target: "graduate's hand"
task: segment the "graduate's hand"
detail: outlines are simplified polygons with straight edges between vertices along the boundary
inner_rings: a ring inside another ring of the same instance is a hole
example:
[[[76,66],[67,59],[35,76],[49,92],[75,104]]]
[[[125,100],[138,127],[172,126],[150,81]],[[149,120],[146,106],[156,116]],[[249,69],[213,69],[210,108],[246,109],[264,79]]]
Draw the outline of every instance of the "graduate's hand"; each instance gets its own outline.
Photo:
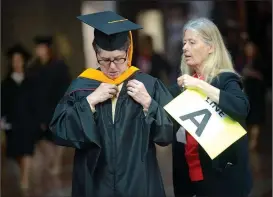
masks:
[[[134,80],[130,80],[127,84],[127,93],[137,102],[142,105],[145,110],[149,110],[148,109],[150,106],[152,100],[143,83],[137,80],[133,79]]]
[[[202,80],[193,77],[186,74],[185,74],[181,76],[177,79],[177,85],[178,83],[179,87],[192,88],[198,88],[201,81]]]
[[[93,92],[88,96],[87,95],[87,100],[91,106],[95,107],[96,104],[103,102],[109,99],[110,98],[112,98],[117,94],[118,90],[117,86],[112,84],[102,83],[101,83],[99,87]]]

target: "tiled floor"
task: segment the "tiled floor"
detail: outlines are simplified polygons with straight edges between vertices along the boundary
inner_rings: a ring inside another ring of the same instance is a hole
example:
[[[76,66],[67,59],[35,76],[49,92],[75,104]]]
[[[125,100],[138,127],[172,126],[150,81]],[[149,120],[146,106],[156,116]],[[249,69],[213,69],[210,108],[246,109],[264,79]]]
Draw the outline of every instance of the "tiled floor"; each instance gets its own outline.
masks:
[[[73,149],[67,149],[64,156],[62,172],[59,176],[52,176],[42,168],[43,162],[41,155],[37,154],[34,161],[31,179],[31,186],[29,191],[24,193],[20,191],[18,181],[18,168],[14,162],[7,160],[3,158],[1,172],[1,191],[2,197],[21,197],[25,196],[38,197],[65,197],[70,196],[71,188],[71,174],[73,154]],[[268,197],[272,196],[272,135],[271,104],[268,108],[268,120],[266,125],[264,125],[264,129],[260,139],[260,145],[256,153],[251,153],[251,162],[254,179],[254,185],[253,192],[251,196],[256,197]],[[166,189],[167,196],[169,197],[173,196],[171,165],[172,160],[170,147],[166,148],[158,148],[158,158]]]
[[[35,197],[65,197],[70,196],[71,188],[71,172],[72,166],[71,162],[72,160],[73,150],[68,149],[65,154],[64,165],[62,169],[62,173],[58,176],[51,175],[40,167],[39,167],[32,171],[31,186],[29,192],[22,193],[19,188],[18,179],[18,168],[14,162],[7,160],[3,161],[2,170],[2,180],[1,189],[2,197],[24,197],[28,196]],[[271,153],[251,153],[251,159],[253,174],[255,178],[254,187],[252,197],[271,197],[272,185],[271,167],[272,165],[271,158]],[[158,156],[166,189],[167,196],[172,197],[173,193],[171,171],[171,165],[170,148],[164,149],[160,148]]]

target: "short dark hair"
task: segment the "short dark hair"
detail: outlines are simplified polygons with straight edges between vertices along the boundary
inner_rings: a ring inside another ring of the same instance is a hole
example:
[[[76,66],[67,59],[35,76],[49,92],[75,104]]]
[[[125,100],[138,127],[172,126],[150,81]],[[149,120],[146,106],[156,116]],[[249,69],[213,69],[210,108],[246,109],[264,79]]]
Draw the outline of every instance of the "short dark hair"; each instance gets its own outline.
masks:
[[[131,38],[127,37],[127,41],[123,44],[123,46],[118,49],[115,50],[126,51],[129,49],[130,43],[130,39]],[[92,44],[94,49],[95,53],[99,53],[101,49],[97,44],[96,45],[95,39]]]

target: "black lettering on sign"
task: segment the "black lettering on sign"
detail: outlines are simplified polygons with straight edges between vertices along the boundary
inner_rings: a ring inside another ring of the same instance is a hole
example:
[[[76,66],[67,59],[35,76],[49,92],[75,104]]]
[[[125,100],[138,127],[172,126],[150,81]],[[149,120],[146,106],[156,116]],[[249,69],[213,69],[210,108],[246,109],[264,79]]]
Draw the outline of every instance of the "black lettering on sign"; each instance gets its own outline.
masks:
[[[208,103],[209,103],[210,106],[214,109],[216,113],[219,113],[217,114],[221,117],[224,117],[225,115],[225,114],[219,107],[215,102],[210,100],[208,96],[205,101]]]
[[[224,117],[225,115],[223,111],[220,111],[219,113],[220,117]]]
[[[203,131],[205,128],[212,114],[211,113],[208,109],[204,109],[194,112],[181,116],[180,117],[181,120],[184,121],[189,119],[194,123],[197,128],[196,133],[197,136],[200,137],[202,135]],[[200,123],[194,118],[197,116],[201,116],[199,115],[204,115],[204,116],[201,122]]]

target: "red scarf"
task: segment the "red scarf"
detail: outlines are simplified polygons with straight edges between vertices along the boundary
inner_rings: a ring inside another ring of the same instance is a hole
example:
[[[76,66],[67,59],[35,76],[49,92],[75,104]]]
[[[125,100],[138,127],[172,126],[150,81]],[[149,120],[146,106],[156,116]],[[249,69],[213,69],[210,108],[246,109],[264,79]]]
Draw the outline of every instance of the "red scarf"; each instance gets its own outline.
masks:
[[[200,181],[204,179],[201,165],[199,157],[198,147],[199,145],[197,141],[187,132],[186,133],[186,142],[187,142],[185,146],[185,155],[186,159],[189,169],[189,174],[191,181]],[[193,77],[198,78],[203,80],[203,77],[200,77],[196,74],[194,74]]]

